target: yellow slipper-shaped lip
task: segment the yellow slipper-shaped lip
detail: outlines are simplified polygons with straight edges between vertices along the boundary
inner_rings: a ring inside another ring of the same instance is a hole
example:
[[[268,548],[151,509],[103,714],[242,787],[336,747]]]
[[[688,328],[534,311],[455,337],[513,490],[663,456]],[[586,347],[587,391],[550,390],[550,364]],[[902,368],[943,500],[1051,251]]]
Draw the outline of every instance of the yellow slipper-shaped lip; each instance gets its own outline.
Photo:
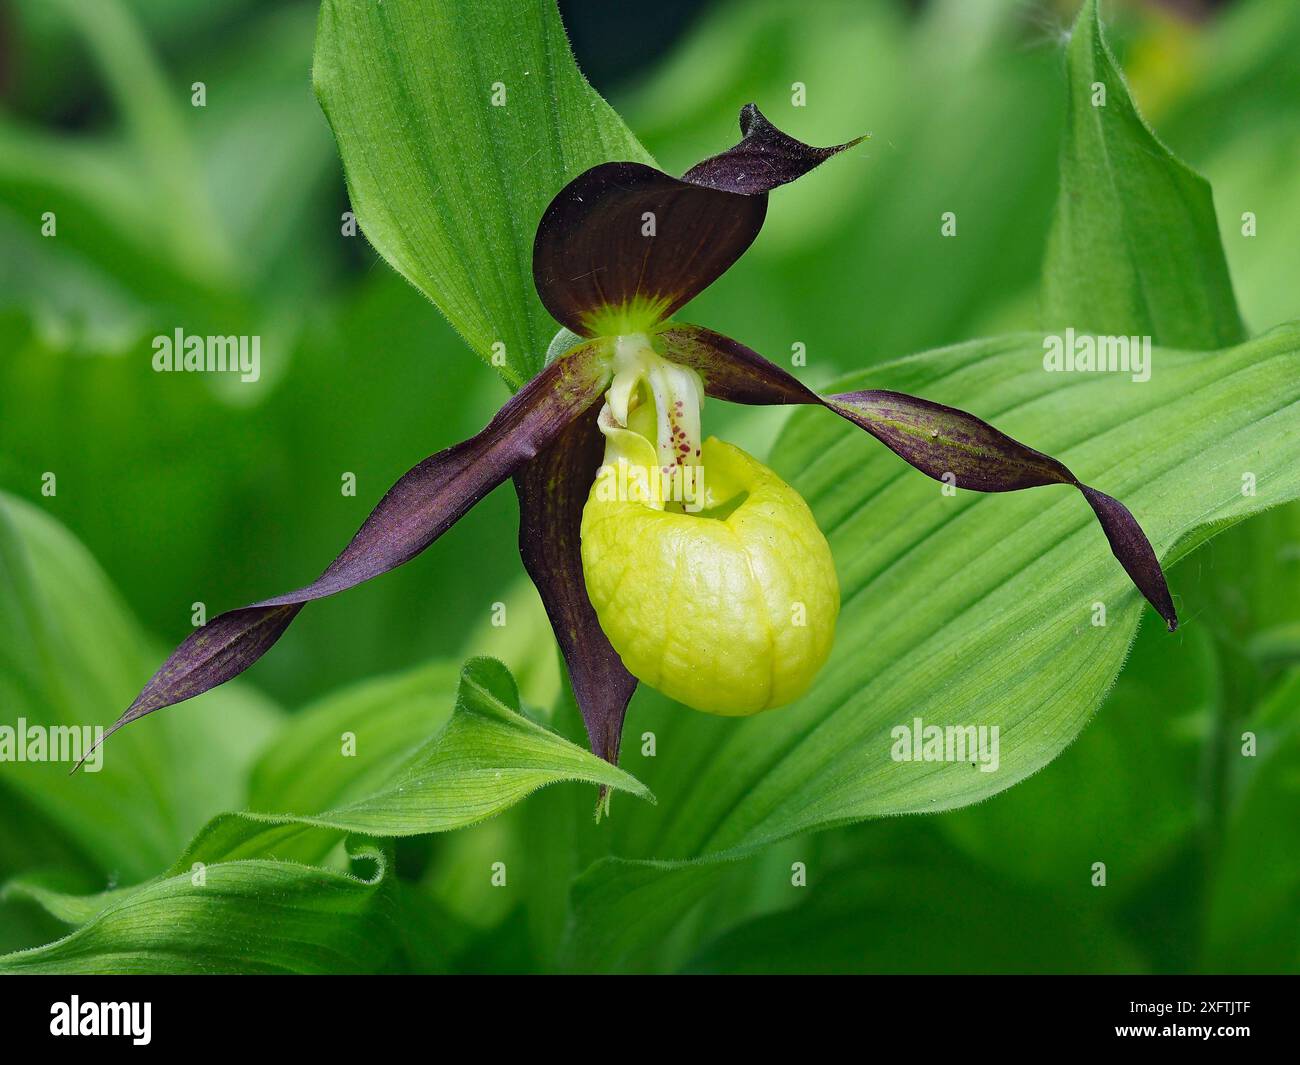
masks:
[[[839,588],[829,547],[804,500],[775,473],[738,448],[711,437],[703,445],[704,508],[695,513],[629,496],[615,466],[603,466],[583,511],[581,551],[587,590],[604,632],[630,672],[641,681],[696,710],[728,716],[749,715],[786,704],[805,692],[830,653],[839,606]],[[641,473],[655,474],[653,447],[646,440]]]

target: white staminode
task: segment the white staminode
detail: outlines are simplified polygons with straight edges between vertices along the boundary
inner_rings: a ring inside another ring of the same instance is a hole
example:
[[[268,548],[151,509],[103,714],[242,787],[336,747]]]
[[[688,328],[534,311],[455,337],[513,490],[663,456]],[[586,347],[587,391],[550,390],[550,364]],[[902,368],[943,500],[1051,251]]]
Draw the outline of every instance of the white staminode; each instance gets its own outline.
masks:
[[[630,419],[645,402],[640,386],[644,382],[653,401],[655,423],[653,433],[659,463],[664,466],[697,464],[700,458],[701,438],[701,410],[704,399],[703,382],[694,370],[671,362],[658,354],[645,334],[632,334],[618,337],[615,344],[614,375],[600,419],[601,429],[609,436],[608,428],[628,428]]]
[[[701,450],[701,409],[704,398],[703,383],[695,370],[673,363],[657,353],[645,333],[619,336],[615,342],[614,375],[597,422],[606,439],[604,468],[619,470],[620,483],[632,483],[635,496],[660,508],[668,501],[687,503],[687,509],[696,510],[702,505]],[[666,477],[673,479],[689,471],[690,476],[663,488],[659,483]]]

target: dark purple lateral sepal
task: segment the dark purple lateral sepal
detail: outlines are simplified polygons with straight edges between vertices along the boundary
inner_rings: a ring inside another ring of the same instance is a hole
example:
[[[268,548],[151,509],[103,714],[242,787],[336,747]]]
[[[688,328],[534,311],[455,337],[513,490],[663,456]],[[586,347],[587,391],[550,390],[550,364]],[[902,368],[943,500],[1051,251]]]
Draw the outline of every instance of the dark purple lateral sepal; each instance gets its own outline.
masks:
[[[733,147],[698,164],[679,179],[639,162],[609,162],[585,171],[559,192],[542,215],[534,242],[533,278],[543,304],[556,320],[579,335],[590,336],[600,328],[596,323],[628,307],[639,331],[665,319],[727,271],[757,237],[766,215],[766,193],[809,172],[827,159],[861,140],[822,149],[807,145],[774,128],[752,103],[741,110],[742,140]]]
[[[541,595],[568,669],[575,699],[581,712],[593,753],[617,765],[624,716],[637,682],[625,667],[601,628],[586,591],[580,551],[580,530],[583,507],[603,457],[604,440],[596,426],[596,409],[570,424],[549,448],[513,476],[520,506],[520,552],[526,569]]]
[[[547,368],[504,405],[480,434],[420,462],[390,488],[349,544],[316,581],[300,589],[221,614],[187,637],[104,736],[147,714],[195,696],[237,676],[259,659],[278,639],[305,604],[345,590],[394,569],[423,551],[489,492],[550,445],[570,422],[593,406],[607,385],[609,373],[603,342],[579,346]]]
[[[660,333],[669,358],[694,368],[702,377],[707,393],[732,402],[763,405],[798,403],[822,405],[866,431],[922,473],[961,488],[988,493],[1006,492],[1053,484],[1069,484],[1079,489],[1093,508],[1113,552],[1133,582],[1173,631],[1177,626],[1177,616],[1159,560],[1137,521],[1122,503],[1080,482],[1063,463],[1010,437],[970,413],[935,402],[888,390],[866,390],[827,396],[814,393],[786,371],[736,341],[699,326],[674,325]]]

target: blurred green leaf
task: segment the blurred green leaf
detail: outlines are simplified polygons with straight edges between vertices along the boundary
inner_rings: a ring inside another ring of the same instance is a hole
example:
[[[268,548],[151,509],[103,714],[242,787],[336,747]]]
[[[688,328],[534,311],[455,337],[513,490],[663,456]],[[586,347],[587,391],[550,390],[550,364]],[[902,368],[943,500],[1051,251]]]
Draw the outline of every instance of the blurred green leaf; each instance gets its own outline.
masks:
[[[1118,66],[1102,36],[1096,0],[1088,0],[1079,14],[1067,51],[1068,119],[1061,157],[1061,191],[1044,270],[1044,323],[1109,335],[1145,335],[1162,345],[1200,349],[1217,348],[1239,342],[1245,336],[1220,241],[1210,185],[1168,150],[1136,111]]]
[[[582,780],[651,797],[632,777],[522,716],[510,672],[492,659],[475,659],[462,669],[454,712],[442,732],[393,769],[395,757],[439,710],[429,701],[450,679],[444,666],[428,667],[405,677],[367,683],[324,702],[288,729],[258,768],[258,785],[267,800],[313,802],[326,795],[350,795],[390,766],[388,778],[378,791],[317,814],[251,813],[221,815],[206,825],[160,881],[85,897],[63,892],[41,879],[26,878],[7,886],[6,900],[28,899],[61,921],[85,926],[70,939],[0,961],[26,971],[85,971],[99,964],[119,972],[101,956],[116,949],[138,958],[141,969],[157,963],[153,951],[169,950],[177,955],[164,971],[336,970],[355,963],[370,967],[365,954],[330,956],[333,940],[320,938],[312,923],[317,888],[328,887],[326,905],[341,891],[351,900],[351,879],[313,866],[327,862],[341,838],[355,835],[398,836],[447,831],[489,819],[539,787],[562,780]],[[269,905],[279,910],[284,894],[303,897],[306,914],[291,914],[291,937],[302,939],[287,958],[271,950],[277,935],[253,921]],[[437,908],[410,948],[426,967],[439,953],[441,932],[462,946],[468,934],[454,915]],[[265,934],[264,954],[253,951],[233,961],[218,950],[207,958],[206,936],[216,936],[222,918],[249,935]],[[366,905],[343,913],[362,930],[378,930],[390,907]],[[156,941],[146,934],[153,920],[190,925]],[[298,773],[308,778],[297,790],[276,788]],[[338,729],[355,730],[357,760],[352,762],[350,741]],[[382,881],[386,858],[372,854],[380,869],[368,886]],[[193,873],[206,868],[206,882],[193,882]],[[323,951],[327,960],[317,963],[308,949]],[[229,870],[255,871],[228,880]],[[180,915],[193,912],[199,916],[188,923]]]
[[[670,972],[679,969],[703,944],[714,940],[728,928],[766,912],[785,908],[803,892],[793,884],[796,867],[805,879],[811,867],[817,875],[843,864],[842,841],[822,835],[793,838],[735,861],[704,860],[688,862],[633,860],[605,856],[590,862],[581,874],[572,878],[571,911],[559,949],[552,953],[561,969],[579,972]],[[859,833],[847,849],[863,863],[878,864],[896,842],[891,828],[903,823],[896,820],[883,828],[878,823]],[[909,825],[906,838],[929,837],[923,826]]]
[[[726,866],[719,862],[677,862],[631,861],[608,857],[595,863],[573,881],[571,902],[572,912],[560,962],[567,968],[585,972],[610,972],[641,963],[647,951],[662,941],[689,911],[725,879]]]
[[[591,89],[575,65],[553,0],[455,5],[445,0],[389,0],[382,4],[328,0],[322,5],[313,75],[317,91],[342,153],[353,208],[367,237],[388,263],[434,302],[479,354],[516,387],[539,370],[556,327],[536,296],[531,267],[534,233],[544,207],[566,182],[590,166],[614,159],[651,161],[612,109]],[[504,344],[504,360],[494,357],[493,345]]]
[[[201,169],[182,119],[185,97],[171,87],[130,9],[119,0],[88,4],[72,0],[53,0],[50,4],[84,41],[102,77],[122,125],[122,141],[117,144],[33,129],[7,117],[0,124],[0,141],[10,149],[0,154],[0,187],[34,185],[47,199],[46,210],[64,206],[62,201],[47,201],[51,189],[71,197],[69,205],[84,203],[96,225],[115,230],[119,243],[132,244],[145,260],[164,261],[189,284],[230,284],[236,261],[209,202]],[[71,218],[59,218],[66,233],[77,216],[74,207]]]
[[[1293,670],[1230,741],[1244,780],[1229,812],[1224,838],[1211,874],[1204,966],[1215,972],[1299,972],[1300,962],[1300,821],[1296,814],[1300,804],[1300,670]],[[1248,731],[1253,738],[1253,754],[1246,756]]]
[[[1220,218],[1220,230],[1243,316],[1253,332],[1290,319],[1297,310],[1295,278],[1300,271],[1300,241],[1295,240],[1295,224],[1300,215],[1300,182],[1294,181],[1294,161],[1300,154],[1300,67],[1295,58],[1300,49],[1300,5],[1271,3],[1267,0],[1240,0],[1222,7],[1196,37],[1194,54],[1177,63],[1164,56],[1163,73],[1174,76],[1183,92],[1160,117],[1161,133],[1212,182]]]
[[[561,659],[550,622],[536,588],[526,575],[520,574],[496,601],[482,621],[466,638],[461,658],[482,655],[498,659],[507,665],[517,682],[524,704],[537,709],[543,715],[549,715],[561,696],[564,684],[561,674]],[[573,733],[564,734],[585,738],[585,730],[579,721]]]
[[[198,278],[227,278],[237,266],[234,251],[224,240],[223,232],[205,194],[200,167],[182,120],[184,97],[172,88],[139,24],[122,0],[102,0],[92,5],[73,0],[51,0],[53,4],[85,40],[119,110],[137,180],[148,179],[150,186],[150,209],[144,212],[153,220],[172,257]],[[137,192],[132,200],[144,206]]]
[[[147,366],[150,336],[169,333],[179,324],[194,333],[260,335],[263,378],[257,385],[224,392],[246,403],[263,400],[285,368],[296,331],[316,306],[310,295],[337,272],[337,251],[343,244],[337,213],[321,214],[334,157],[329,130],[301,73],[309,61],[314,5],[266,11],[205,42],[203,52],[166,57],[182,74],[164,68],[157,43],[143,36],[138,5],[114,0],[88,5],[76,0],[19,4],[30,37],[45,18],[76,34],[103,82],[82,86],[93,117],[73,130],[35,125],[6,98],[0,105],[0,300],[19,307],[35,321],[40,339],[56,349],[86,354],[135,355]],[[204,107],[190,107],[190,86],[196,72],[211,94]],[[50,60],[63,69],[85,65],[83,52],[65,43],[69,53]],[[47,211],[56,219],[57,234],[41,232]]]
[[[394,951],[393,886],[390,857],[373,844],[355,846],[348,858],[363,865],[356,873],[267,860],[220,862],[168,876],[96,901],[66,900],[47,892],[30,894],[62,918],[88,921],[66,937],[48,945],[0,957],[0,973],[173,974],[196,973],[352,973],[377,971]]]
[[[210,88],[206,108],[191,111],[190,133],[205,176],[204,186],[230,243],[240,251],[241,286],[261,297],[301,298],[295,289],[318,282],[317,274],[336,271],[339,250],[346,245],[338,204],[342,191],[335,145],[303,72],[310,59],[318,5],[309,3],[277,8],[273,5],[238,25],[228,44],[203,63],[203,79]]]
[[[274,731],[278,716],[273,706],[241,684],[207,694],[207,713],[160,716],[157,728],[125,733],[104,747],[101,770],[69,776],[70,762],[0,762],[0,794],[15,813],[5,818],[8,841],[0,873],[20,867],[51,848],[51,834],[80,855],[84,870],[128,882],[146,877],[165,867],[204,821],[221,809],[243,805],[243,775],[254,754]],[[53,520],[30,505],[0,494],[0,704],[4,726],[87,727],[109,723],[156,662],[157,650],[143,639],[135,622],[86,550]]]
[[[409,972],[423,974],[448,974],[458,970],[457,957],[468,949],[473,950],[474,930],[454,915],[448,913],[426,894],[408,882],[399,880],[397,884],[399,941],[404,967]]]
[[[729,932],[700,952],[687,971],[709,973],[1109,973],[1141,971],[1141,962],[1105,922],[1081,906],[1065,912],[1050,898],[1003,883],[976,868],[947,858],[930,864],[915,863],[841,872],[807,889],[805,904],[758,918]]]
[[[1256,634],[1249,643],[1251,652],[1263,665],[1292,665],[1300,663],[1300,622],[1293,621],[1268,628]]]

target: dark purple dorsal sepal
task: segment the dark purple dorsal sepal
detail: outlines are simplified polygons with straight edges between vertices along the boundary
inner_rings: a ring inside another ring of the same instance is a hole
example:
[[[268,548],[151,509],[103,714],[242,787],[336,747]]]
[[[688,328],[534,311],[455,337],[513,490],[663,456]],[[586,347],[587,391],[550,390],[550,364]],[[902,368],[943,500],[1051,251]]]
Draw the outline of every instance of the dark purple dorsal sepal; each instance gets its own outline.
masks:
[[[751,103],[741,110],[742,139],[737,145],[696,165],[680,179],[637,162],[608,162],[579,174],[555,196],[542,215],[535,238],[533,265],[535,285],[544,306],[556,320],[579,335],[645,331],[665,319],[718,278],[743,254],[760,232],[766,213],[766,192],[803,175],[859,140],[823,149],[806,145],[775,128]]]

